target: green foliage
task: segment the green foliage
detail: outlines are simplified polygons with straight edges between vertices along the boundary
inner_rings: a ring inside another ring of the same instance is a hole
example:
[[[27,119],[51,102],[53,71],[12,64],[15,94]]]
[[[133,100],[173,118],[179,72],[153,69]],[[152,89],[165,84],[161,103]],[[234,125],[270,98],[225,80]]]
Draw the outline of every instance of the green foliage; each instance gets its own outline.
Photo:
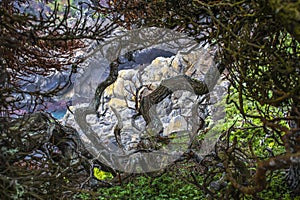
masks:
[[[91,199],[90,195],[86,193],[81,193],[74,196],[75,199],[87,200]]]
[[[293,199],[290,194],[289,191],[286,186],[285,181],[285,173],[281,171],[276,171],[270,176],[269,181],[268,179],[269,184],[265,190],[258,194],[259,197],[265,200],[271,200],[275,199],[288,200]]]
[[[230,139],[231,143],[235,138],[237,141],[237,145],[243,153],[248,156],[248,160],[252,160],[255,163],[260,160],[268,159],[268,158],[283,154],[285,153],[285,148],[281,139],[281,135],[285,133],[275,133],[275,131],[270,129],[265,126],[260,115],[270,120],[282,118],[284,120],[278,120],[277,123],[289,129],[288,125],[284,118],[287,112],[287,109],[283,107],[277,107],[269,105],[262,105],[253,99],[246,98],[246,97],[242,95],[244,116],[241,113],[237,108],[240,102],[237,101],[239,93],[235,89],[231,88],[230,94],[228,95],[227,104],[224,102],[226,109],[226,114],[224,127],[228,128],[233,125],[233,130]],[[261,192],[257,194],[256,198],[269,199],[292,199],[290,195],[290,191],[287,187],[285,179],[286,174],[284,170],[276,170],[278,171],[270,172],[267,176],[267,188]],[[254,197],[246,195],[246,199],[255,199]],[[256,169],[254,164],[253,171],[254,173]]]
[[[113,176],[110,172],[106,172],[101,170],[97,167],[94,167],[93,170],[93,175],[99,180],[105,180],[112,179],[113,177]]]
[[[202,191],[197,188],[191,184],[189,184],[178,178],[170,173],[168,173],[156,178],[152,178],[148,176],[142,176],[138,177],[125,185],[108,188],[99,188],[98,192],[104,195],[99,199],[107,199],[108,196],[112,199],[134,199],[141,200],[146,199],[144,200],[153,199],[171,199],[175,200],[184,199],[203,199],[204,197]]]
[[[286,109],[280,108],[268,105],[260,105],[257,101],[243,97],[243,111],[248,116],[243,116],[237,108],[234,103],[238,104],[238,102],[234,102],[238,99],[238,94],[235,89],[231,88],[231,94],[229,94],[227,100],[227,105],[224,101],[226,108],[226,113],[225,122],[223,125],[226,130],[234,124],[234,128],[232,136],[231,134],[231,139],[236,138],[240,146],[252,151],[257,157],[264,158],[270,157],[269,153],[267,149],[271,150],[274,155],[284,154],[285,150],[281,140],[280,135],[276,135],[273,131],[265,127],[263,122],[261,120],[260,116],[264,116],[271,120],[274,118],[284,117]],[[277,123],[288,128],[288,124],[283,119]]]
[[[287,110],[281,107],[277,107],[269,105],[262,105],[256,101],[242,96],[243,109],[246,114],[243,116],[238,108],[239,102],[240,104],[237,90],[231,87],[227,98],[217,104],[225,107],[226,114],[221,123],[215,125],[211,130],[222,133],[226,132],[230,129],[229,145],[232,145],[236,140],[236,148],[238,153],[233,155],[237,156],[230,161],[234,163],[234,159],[239,159],[245,163],[243,167],[237,163],[233,164],[232,168],[239,169],[235,172],[239,175],[235,177],[240,184],[254,184],[251,182],[256,169],[256,164],[258,161],[267,159],[275,156],[285,154],[285,148],[281,136],[285,133],[277,133],[265,126],[261,116],[271,120],[276,119],[283,118],[283,120],[278,120],[277,123],[289,129],[288,125],[284,118],[286,114]],[[285,179],[286,174],[284,170],[279,170],[267,174],[267,188],[254,196],[241,194],[237,194],[238,198],[251,199],[261,198],[264,199],[291,199],[290,195],[290,191],[287,187]],[[229,190],[236,191],[229,183],[226,187],[219,191],[217,191],[217,196],[222,196],[222,194]],[[243,177],[243,171],[248,171],[249,169],[251,175],[247,176],[246,180],[239,180],[242,175]],[[218,156],[221,160],[226,159],[224,152],[217,152]],[[211,175],[214,180],[218,180],[219,175]],[[208,174],[213,174],[214,170],[212,169]],[[202,186],[201,179],[198,183]],[[217,172],[221,174],[223,172]],[[201,140],[201,135],[199,139]]]

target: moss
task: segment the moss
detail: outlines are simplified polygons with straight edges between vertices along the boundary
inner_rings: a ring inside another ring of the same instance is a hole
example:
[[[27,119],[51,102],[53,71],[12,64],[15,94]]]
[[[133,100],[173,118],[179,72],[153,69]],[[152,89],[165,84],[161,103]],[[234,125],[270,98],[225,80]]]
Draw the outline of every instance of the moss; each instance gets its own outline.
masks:
[[[293,2],[289,1],[277,0],[269,0],[269,5],[279,22],[283,25],[284,25],[288,32],[292,35],[300,42],[300,0]]]

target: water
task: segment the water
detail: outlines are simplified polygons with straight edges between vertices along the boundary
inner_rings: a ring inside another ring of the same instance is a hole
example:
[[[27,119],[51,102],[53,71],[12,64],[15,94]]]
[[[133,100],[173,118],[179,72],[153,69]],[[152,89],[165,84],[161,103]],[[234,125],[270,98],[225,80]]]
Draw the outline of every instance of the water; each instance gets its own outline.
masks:
[[[150,49],[145,49],[136,51],[134,52],[130,55],[123,55],[119,58],[121,63],[118,70],[131,69],[135,68],[141,65],[149,65],[152,61],[158,57],[170,57],[176,54],[173,53],[165,50],[164,50],[156,48],[148,48]],[[47,103],[47,107],[46,111],[50,113],[54,118],[58,119],[58,120],[63,118],[67,111],[67,106],[72,104],[70,100],[73,94],[69,94],[71,90],[72,90],[74,86],[74,81],[71,86],[63,90],[60,94],[60,96],[55,98],[54,102],[50,103]],[[108,65],[105,71],[104,75],[102,76],[100,81],[104,81],[108,76],[109,72],[109,67]],[[61,78],[57,79],[57,76],[55,80],[64,80]],[[49,86],[51,86],[51,83],[49,83]]]
[[[63,109],[59,110],[51,112],[51,114],[54,118],[58,119],[58,120],[63,118],[67,111],[67,109]]]

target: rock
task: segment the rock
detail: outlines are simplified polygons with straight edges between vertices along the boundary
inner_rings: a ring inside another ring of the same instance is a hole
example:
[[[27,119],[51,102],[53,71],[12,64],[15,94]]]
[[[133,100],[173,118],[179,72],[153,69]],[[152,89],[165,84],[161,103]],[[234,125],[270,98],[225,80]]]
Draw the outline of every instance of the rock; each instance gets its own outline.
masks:
[[[109,102],[108,103],[109,106],[112,107],[116,108],[117,109],[121,109],[127,106],[126,101],[123,99],[115,98],[111,98]]]
[[[148,136],[146,124],[142,116],[138,116],[139,113],[138,108],[140,106],[139,101],[144,96],[148,95],[160,84],[162,80],[179,75],[185,74],[199,80],[204,80],[204,75],[207,71],[209,67],[213,64],[211,55],[207,52],[199,49],[187,55],[182,55],[179,53],[175,56],[168,58],[159,57],[155,59],[147,66],[140,66],[133,69],[125,69],[120,71],[117,79],[114,84],[106,88],[104,92],[104,97],[101,105],[98,111],[101,115],[99,119],[96,115],[88,117],[87,120],[95,132],[99,133],[99,137],[106,141],[107,137],[114,141],[114,128],[117,123],[122,124],[122,128],[120,133],[122,140],[121,140],[126,149],[134,148],[141,139]],[[200,125],[199,118],[204,116],[201,109],[196,108],[201,99],[190,91],[174,91],[172,95],[164,99],[156,105],[157,116],[160,120],[162,124],[162,135],[167,136],[173,133],[185,131],[186,132],[194,132],[195,135]],[[211,98],[215,98],[216,100],[220,100],[225,91],[223,86],[218,86],[215,94],[211,93]],[[71,116],[67,114],[64,120],[66,124],[79,128],[76,124]]]
[[[187,130],[188,124],[187,126],[187,122],[183,116],[178,115],[176,116],[170,120],[170,122],[167,126],[165,130],[166,135],[164,136],[167,136],[171,134],[171,133],[180,132],[178,131],[183,131]]]

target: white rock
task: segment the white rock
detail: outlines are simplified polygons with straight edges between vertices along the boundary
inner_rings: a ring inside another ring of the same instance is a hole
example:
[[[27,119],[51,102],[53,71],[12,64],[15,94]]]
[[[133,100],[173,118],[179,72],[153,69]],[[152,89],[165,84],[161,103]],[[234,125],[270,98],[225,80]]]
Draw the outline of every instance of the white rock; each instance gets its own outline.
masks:
[[[175,132],[183,131],[187,131],[188,129],[187,123],[184,117],[180,116],[177,116],[173,118],[170,121],[170,122],[166,128],[165,132],[163,133],[166,135],[168,135]]]
[[[146,130],[146,123],[142,116],[133,117],[139,112],[135,109],[139,106],[138,100],[149,94],[159,86],[162,80],[179,75],[185,74],[197,79],[203,79],[207,70],[212,63],[212,58],[207,52],[207,55],[201,50],[185,55],[178,53],[175,57],[167,58],[157,57],[149,66],[141,66],[135,69],[121,70],[115,83],[108,87],[104,92],[104,99],[98,111],[104,115],[99,118],[90,115],[87,120],[90,124],[93,130],[99,134],[101,140],[114,140],[114,128],[117,122],[122,124],[121,134],[122,142],[126,149],[135,148],[142,136],[146,136],[148,132],[158,132],[158,130]],[[198,110],[192,112],[195,104],[201,100],[193,92],[177,90],[171,96],[171,98],[167,97],[160,102],[156,107],[157,116],[160,120],[164,128],[162,134],[166,136],[172,133],[185,131],[192,132],[198,124],[192,123],[196,117],[204,115]],[[70,125],[77,129],[80,129],[74,121],[72,114],[68,113],[65,117],[65,123]],[[216,93],[212,93],[210,97],[220,100],[221,93],[224,92],[224,88],[219,88]],[[113,107],[117,112],[118,118],[112,110]],[[193,116],[196,112],[198,116]],[[212,110],[210,107],[208,110]]]
[[[126,101],[123,99],[115,98],[111,98],[109,102],[108,101],[108,105],[117,109],[123,108],[127,106]]]

